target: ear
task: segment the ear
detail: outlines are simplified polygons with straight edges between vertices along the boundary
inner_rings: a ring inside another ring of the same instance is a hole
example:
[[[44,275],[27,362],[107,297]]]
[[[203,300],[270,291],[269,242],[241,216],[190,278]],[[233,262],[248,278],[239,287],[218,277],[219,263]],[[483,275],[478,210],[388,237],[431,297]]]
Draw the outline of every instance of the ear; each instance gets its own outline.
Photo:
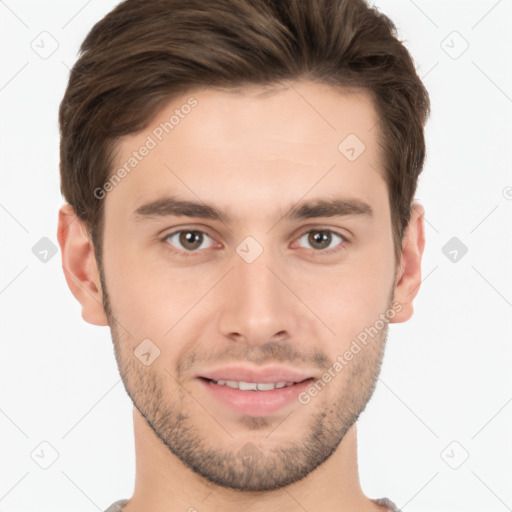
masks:
[[[73,209],[69,204],[65,204],[59,211],[57,238],[61,249],[62,257],[62,266],[67,283],[72,293],[82,306],[82,316],[85,321],[92,324],[102,326],[108,325],[108,320],[104,310],[98,269],[96,262],[93,244],[88,235],[86,227],[76,215]]]
[[[402,305],[402,309],[390,321],[390,323],[400,323],[409,320],[413,314],[413,300],[418,293],[421,282],[421,263],[425,242],[423,217],[425,213],[423,206],[418,203],[413,203],[411,217],[405,232],[402,243],[401,262],[395,281],[394,300]]]

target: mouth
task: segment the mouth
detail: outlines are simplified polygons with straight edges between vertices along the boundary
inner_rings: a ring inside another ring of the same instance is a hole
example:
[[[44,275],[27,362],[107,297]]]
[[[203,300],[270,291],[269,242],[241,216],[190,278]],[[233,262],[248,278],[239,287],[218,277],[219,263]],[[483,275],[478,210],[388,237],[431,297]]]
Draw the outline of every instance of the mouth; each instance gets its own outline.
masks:
[[[279,382],[264,382],[260,383],[229,380],[220,380],[210,379],[203,377],[199,377],[204,380],[220,386],[226,386],[233,389],[237,389],[243,391],[262,391],[266,392],[293,386],[308,381],[313,381],[313,377],[296,382],[285,381]]]
[[[264,383],[214,379],[199,376],[198,380],[209,395],[215,399],[214,404],[218,404],[232,412],[248,416],[267,416],[282,412],[286,408],[299,407],[298,395],[305,390],[314,381],[313,377],[296,382],[289,381],[269,382]]]

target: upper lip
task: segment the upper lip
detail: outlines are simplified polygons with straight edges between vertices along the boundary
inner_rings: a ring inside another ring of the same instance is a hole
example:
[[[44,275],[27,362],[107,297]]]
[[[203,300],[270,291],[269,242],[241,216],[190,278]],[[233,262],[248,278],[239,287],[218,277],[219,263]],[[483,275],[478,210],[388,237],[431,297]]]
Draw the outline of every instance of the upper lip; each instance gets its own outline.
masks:
[[[259,368],[251,368],[247,366],[229,366],[209,371],[202,372],[196,377],[202,377],[207,379],[220,380],[228,380],[240,382],[241,381],[251,383],[266,383],[289,382],[300,382],[313,377],[312,373],[274,365]]]

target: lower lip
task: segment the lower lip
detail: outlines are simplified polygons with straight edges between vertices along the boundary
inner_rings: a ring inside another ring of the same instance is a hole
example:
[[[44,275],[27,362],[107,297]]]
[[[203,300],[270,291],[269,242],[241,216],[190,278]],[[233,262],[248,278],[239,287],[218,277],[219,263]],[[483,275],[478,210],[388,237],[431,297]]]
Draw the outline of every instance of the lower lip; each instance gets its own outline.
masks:
[[[205,379],[200,378],[199,380],[215,398],[237,413],[250,416],[263,416],[275,413],[285,406],[294,401],[298,402],[297,396],[303,391],[309,387],[314,379],[309,379],[291,386],[276,389],[268,391],[243,391],[229,387],[225,385],[219,385]]]

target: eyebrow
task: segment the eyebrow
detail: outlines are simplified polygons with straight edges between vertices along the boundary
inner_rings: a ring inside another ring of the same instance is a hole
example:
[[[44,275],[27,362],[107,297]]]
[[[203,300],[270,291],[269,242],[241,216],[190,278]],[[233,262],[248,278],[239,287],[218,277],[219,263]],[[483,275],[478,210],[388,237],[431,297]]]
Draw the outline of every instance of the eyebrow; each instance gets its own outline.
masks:
[[[184,216],[196,218],[215,220],[225,223],[230,223],[231,219],[229,215],[216,207],[208,204],[186,200],[182,200],[175,197],[164,197],[139,206],[133,213],[139,220],[170,216]],[[331,217],[355,215],[371,218],[373,217],[373,209],[369,204],[358,199],[334,198],[330,199],[318,199],[308,202],[301,202],[290,209],[281,219],[288,220],[301,220],[322,217]]]

